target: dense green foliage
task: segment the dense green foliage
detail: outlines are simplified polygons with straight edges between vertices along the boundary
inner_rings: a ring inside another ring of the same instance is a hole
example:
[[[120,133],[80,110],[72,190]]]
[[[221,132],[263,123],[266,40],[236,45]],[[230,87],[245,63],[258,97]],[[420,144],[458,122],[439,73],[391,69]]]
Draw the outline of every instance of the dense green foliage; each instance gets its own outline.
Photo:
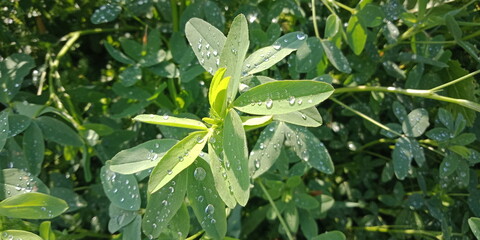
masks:
[[[275,239],[480,239],[480,192],[478,164],[480,160],[479,82],[476,78],[480,71],[480,6],[478,1],[392,0],[373,1],[295,0],[256,1],[178,0],[105,0],[99,1],[9,0],[0,2],[0,165],[0,238],[5,239]]]

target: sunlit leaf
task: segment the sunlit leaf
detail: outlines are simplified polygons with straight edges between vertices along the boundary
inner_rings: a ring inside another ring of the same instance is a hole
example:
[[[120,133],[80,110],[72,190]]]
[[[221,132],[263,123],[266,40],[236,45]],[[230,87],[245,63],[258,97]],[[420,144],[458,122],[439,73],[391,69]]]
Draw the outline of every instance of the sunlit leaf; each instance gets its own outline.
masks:
[[[276,161],[280,154],[282,146],[283,148],[284,136],[283,130],[284,125],[283,123],[273,122],[266,127],[261,133],[255,145],[250,153],[249,160],[249,170],[252,178],[256,178],[264,173],[270,169]]]
[[[141,202],[140,194],[136,178],[132,175],[125,175],[114,172],[110,170],[108,165],[102,167],[100,176],[103,188],[106,194],[110,201],[116,205],[116,206],[126,210],[139,210]]]
[[[66,211],[68,207],[67,203],[63,200],[46,194],[40,193],[35,193],[31,192],[10,197],[0,202],[0,215],[1,215],[13,218],[34,219],[49,219],[57,216],[61,214]]]
[[[140,115],[137,115],[133,120],[147,123],[168,126],[185,128],[192,129],[205,130],[208,128],[201,122],[193,119],[187,118],[182,118],[165,115],[161,116],[152,114],[144,114]]]

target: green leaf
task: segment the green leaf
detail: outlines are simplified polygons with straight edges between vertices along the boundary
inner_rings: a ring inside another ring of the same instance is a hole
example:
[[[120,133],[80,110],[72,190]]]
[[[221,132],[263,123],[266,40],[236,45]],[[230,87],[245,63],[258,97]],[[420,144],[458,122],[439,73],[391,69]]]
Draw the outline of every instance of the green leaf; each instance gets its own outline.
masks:
[[[306,80],[284,80],[282,81],[278,81],[266,83],[255,87],[240,95],[233,103],[234,107],[243,112],[254,114],[263,115],[284,114],[312,107],[327,99],[334,91],[333,87],[329,84],[321,82]]]
[[[459,135],[452,139],[450,143],[453,144],[458,145],[462,145],[464,146],[473,143],[476,139],[476,135],[473,133],[463,133]]]
[[[30,173],[20,169],[12,168],[9,168],[1,170],[0,175],[0,199],[3,199],[17,195],[30,192],[39,192],[49,194],[49,189],[41,180],[34,176]]]
[[[79,209],[87,206],[87,202],[78,194],[74,192],[73,188],[61,187],[53,187],[51,190],[51,195],[57,197],[66,201],[69,207],[68,211],[65,212],[73,212],[79,210]]]
[[[411,151],[417,164],[418,165],[422,167],[425,162],[426,161],[423,148],[420,146],[418,141],[414,139],[410,139],[410,145]]]
[[[263,127],[267,125],[272,122],[272,116],[241,116],[242,124],[245,130],[246,131],[247,131],[258,128]]]
[[[227,174],[227,170],[225,165],[223,147],[223,137],[216,134],[214,134],[208,144],[208,153],[210,166],[216,189],[220,197],[227,206],[232,209],[236,206],[237,202],[233,193],[230,181],[231,180],[234,182],[237,179],[230,179]],[[223,132],[218,132],[218,134],[223,134]]]
[[[227,171],[227,176],[230,180],[232,190],[236,200],[240,205],[245,206],[249,198],[249,187],[250,185],[248,159],[248,152],[246,138],[240,117],[234,109],[230,109],[224,121],[223,139],[225,158],[225,164]],[[231,181],[235,179],[238,181]]]
[[[283,146],[284,138],[284,124],[277,122],[273,122],[266,127],[261,133],[255,145],[250,153],[249,160],[249,170],[252,178],[256,178],[269,170],[273,166],[280,154],[281,150]]]
[[[197,18],[192,18],[186,23],[185,28],[185,33],[188,40],[199,62],[203,67],[206,70],[212,74],[216,72],[220,63],[220,55],[223,49],[225,44],[226,38],[222,32],[210,24],[201,19]]]
[[[177,238],[182,239],[189,235],[188,234],[190,229],[190,217],[189,212],[186,206],[186,204],[182,204],[181,208],[178,210],[171,220],[169,224],[169,229],[171,233],[170,239],[171,238]]]
[[[199,131],[192,133],[176,144],[162,157],[157,165],[152,172],[149,181],[148,188],[148,192],[152,194],[159,190],[169,182],[177,175],[186,168],[191,165],[201,152],[211,134],[206,131]]]
[[[145,214],[142,221],[143,233],[150,238],[158,238],[160,234],[168,225],[177,212],[183,204],[187,188],[187,171],[183,171],[165,185],[158,191],[149,196]]]
[[[87,129],[95,131],[99,136],[106,136],[111,134],[115,131],[112,128],[107,125],[98,123],[86,123],[81,126],[85,129]]]
[[[447,110],[443,108],[439,108],[437,117],[440,122],[452,132],[454,131],[454,120],[452,114]]]
[[[304,210],[299,209],[300,225],[300,227],[304,235],[307,239],[310,239],[317,235],[318,235],[318,228],[317,224],[315,220],[309,212]]]
[[[242,70],[242,65],[245,59],[246,54],[248,50],[250,41],[249,40],[248,25],[245,16],[242,14],[238,14],[234,19],[230,27],[230,29],[225,42],[225,45],[221,52],[220,63],[220,67],[226,67],[225,77],[231,77],[227,91],[227,96],[226,98],[228,102],[234,99],[237,93],[239,87]]]
[[[108,224],[108,229],[110,233],[114,233],[118,231],[122,228],[124,227],[134,220],[137,215],[138,215],[136,211],[133,211],[125,210],[116,206],[115,204],[111,203],[109,207],[109,216],[110,218]]]
[[[143,114],[135,117],[133,120],[147,123],[160,125],[184,128],[202,130],[207,130],[207,127],[201,122],[193,119],[187,118],[180,118],[167,115],[159,116],[160,115],[148,114]]]
[[[338,70],[345,73],[350,73],[352,69],[351,68],[347,59],[340,50],[336,47],[334,43],[328,40],[322,40],[321,43],[324,51],[331,64]]]
[[[461,160],[457,154],[451,153],[452,154],[447,154],[441,163],[439,169],[439,177],[442,178],[446,178],[448,177],[455,172]]]
[[[245,76],[260,72],[269,68],[277,63],[283,59],[291,53],[301,47],[306,41],[307,35],[301,32],[293,32],[284,35],[278,39],[270,46],[265,47],[258,50],[253,53],[247,58],[243,64],[242,75]]]
[[[141,199],[137,181],[134,175],[125,175],[116,173],[110,170],[108,165],[101,167],[101,172],[100,176],[103,187],[105,193],[112,203],[121,208],[127,210],[136,210],[140,209]]]
[[[8,136],[9,138],[17,135],[21,133],[30,126],[31,120],[32,119],[28,117],[23,115],[15,114],[10,114],[8,117],[8,127],[9,125]]]
[[[446,14],[444,18],[445,18],[445,23],[449,31],[452,35],[455,40],[458,41],[462,40],[462,31],[459,26],[452,14]]]
[[[325,145],[306,128],[293,125],[287,124],[285,130],[285,145],[291,147],[297,156],[305,162],[310,166],[324,173],[328,174],[332,174],[334,171],[334,166],[331,158]]]
[[[24,101],[25,102],[14,102],[13,105],[15,109],[19,114],[27,116],[31,118],[34,118],[43,114],[48,113],[56,113],[60,115],[60,111],[57,109],[49,106],[32,104]]]
[[[122,240],[139,240],[143,239],[140,237],[142,236],[141,231],[141,222],[142,224],[141,216],[137,214],[137,215],[133,221],[123,228],[122,235]]]
[[[131,174],[135,173],[151,168],[155,167],[168,150],[174,146],[177,142],[177,140],[169,139],[156,139],[145,142],[129,149],[123,150],[118,153],[111,159],[110,164],[110,170],[118,173],[125,174]]]
[[[2,150],[5,145],[6,141],[8,137],[9,127],[8,122],[8,112],[4,110],[5,111],[0,112],[0,151]]]
[[[349,20],[346,32],[347,40],[348,43],[353,52],[357,55],[360,55],[363,50],[364,49],[367,38],[366,30],[359,19],[356,15],[352,15]]]
[[[422,135],[429,125],[429,118],[428,113],[425,109],[421,108],[417,108],[410,112],[405,120],[402,124],[402,129],[405,134],[410,137],[418,137]]]
[[[309,127],[318,127],[322,125],[322,120],[321,116],[316,107],[311,107],[306,109],[305,109],[294,112],[284,114],[274,115],[273,118],[274,120],[288,122],[286,123],[291,123],[297,125]]]
[[[142,57],[138,62],[139,66],[142,67],[150,67],[160,63],[165,60],[166,56],[166,52],[163,50],[157,50],[155,51],[147,52],[147,55],[143,56]]]
[[[357,16],[363,24],[367,27],[376,27],[382,24],[384,20],[385,16],[384,12],[383,11],[379,6],[369,3],[364,6],[359,12],[358,10]]]
[[[83,142],[79,135],[71,128],[61,121],[51,117],[46,116],[42,116],[34,120],[38,125],[41,129],[45,138],[46,139],[57,143],[61,145],[69,145],[77,147],[83,146]]]
[[[28,127],[23,136],[23,152],[26,159],[29,164],[29,168],[31,173],[36,176],[39,175],[42,169],[42,165],[44,158],[45,147],[43,134],[39,126],[34,122]]]
[[[323,59],[324,55],[323,53],[323,49],[321,45],[321,41],[317,38],[308,38],[305,44],[302,44],[298,49],[296,53],[296,70],[299,72],[308,72],[315,68],[319,62]]]
[[[409,171],[411,167],[411,161],[413,157],[411,150],[410,144],[410,140],[409,139],[405,137],[400,137],[402,138],[399,138],[395,145],[395,147],[392,154],[393,165],[395,174],[396,175],[398,179],[402,180],[407,176]]]
[[[471,217],[468,219],[468,223],[474,235],[477,239],[478,240],[480,239],[480,218],[475,217]]]
[[[0,85],[2,89],[0,92],[0,102],[7,103],[18,93],[21,87],[24,78],[28,75],[30,71],[35,65],[34,61],[32,57],[28,55],[20,53],[16,53],[7,57],[0,62]]]
[[[91,16],[90,21],[94,24],[98,24],[110,22],[116,19],[122,10],[120,6],[112,4],[105,4],[100,7],[94,11],[93,15]]]
[[[46,240],[55,240],[55,234],[52,229],[51,226],[51,222],[49,221],[45,221],[41,223],[39,227],[39,232],[41,239]],[[27,238],[20,238],[23,239],[36,239],[32,237],[34,236]]]
[[[290,231],[295,233],[298,231],[299,221],[300,223],[298,211],[294,203],[289,203],[283,211],[283,215],[285,222],[288,227]]]
[[[0,232],[0,236],[2,236],[1,240],[6,239],[4,240],[11,239],[18,239],[37,240],[48,240],[47,238],[43,238],[33,233],[21,230],[6,230]],[[53,239],[55,238],[51,238],[49,239]]]
[[[426,135],[429,138],[436,141],[444,142],[448,140],[452,137],[450,132],[448,129],[440,127],[439,127],[432,129],[427,132]]]
[[[225,205],[219,196],[214,186],[214,181],[212,175],[206,174],[211,172],[209,165],[203,160],[198,160],[191,165],[188,169],[188,175],[187,196],[197,220],[205,231],[207,235],[214,239],[223,239],[226,233],[227,228],[227,224],[225,210]]]
[[[123,37],[119,37],[119,41],[124,52],[125,52],[127,56],[136,61],[138,61],[143,57],[145,53],[144,50],[143,45],[129,38]]]
[[[294,194],[293,200],[294,200],[296,206],[303,209],[309,210],[318,208],[320,205],[316,198],[312,197],[312,196],[305,193],[300,193],[302,192]]]
[[[212,1],[206,1],[205,0],[203,9],[207,21],[213,24],[217,29],[224,30],[225,18],[222,11],[222,10],[217,4],[216,2]]]
[[[324,37],[330,39],[334,37],[339,31],[342,23],[338,16],[334,14],[332,14],[327,17],[327,19],[325,25]]]
[[[133,65],[126,68],[121,74],[120,72],[119,78],[122,84],[123,85],[127,87],[132,86],[137,82],[141,80],[142,76],[142,72],[139,66],[137,65]]]
[[[66,211],[68,207],[67,203],[63,200],[43,193],[32,192],[13,196],[6,199],[0,202],[0,215],[1,215],[13,218],[32,219],[49,219],[57,216],[61,214]]]
[[[231,78],[229,77],[224,78],[225,70],[227,69],[223,68],[218,69],[213,78],[210,86],[208,96],[210,105],[213,110],[217,113],[219,117],[223,118],[225,114],[225,111],[227,103],[227,89]]]
[[[313,238],[311,239],[313,240],[346,240],[346,237],[342,232],[338,231],[330,231],[332,232],[327,232],[317,236]]]
[[[111,57],[120,62],[126,64],[134,64],[135,62],[135,61],[131,59],[122,52],[114,48],[112,45],[105,41],[104,44],[104,45]]]

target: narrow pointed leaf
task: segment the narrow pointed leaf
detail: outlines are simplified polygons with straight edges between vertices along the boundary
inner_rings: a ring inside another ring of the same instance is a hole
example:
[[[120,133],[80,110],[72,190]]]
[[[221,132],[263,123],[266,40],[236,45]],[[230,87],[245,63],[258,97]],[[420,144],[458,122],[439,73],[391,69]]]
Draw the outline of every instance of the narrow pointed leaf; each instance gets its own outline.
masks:
[[[228,113],[224,123],[224,132],[223,138],[225,158],[225,165],[227,168],[227,175],[230,180],[236,179],[238,181],[230,181],[234,195],[240,205],[245,206],[249,197],[249,187],[250,183],[249,179],[248,158],[248,153],[245,133],[242,125],[242,121],[234,109],[231,109]]]
[[[6,199],[0,202],[0,215],[9,217],[13,218],[32,219],[49,219],[57,216],[61,214],[66,211],[68,207],[67,203],[63,200],[46,194],[40,193],[35,193],[31,192],[13,196]]]
[[[338,70],[345,73],[349,73],[351,72],[351,68],[347,59],[340,50],[336,47],[334,43],[328,40],[322,40],[321,42],[325,53],[331,64]]]
[[[204,131],[197,132],[193,132],[176,144],[162,157],[160,161],[151,173],[148,186],[148,192],[152,194],[159,190],[169,182],[182,171],[186,168],[191,165],[201,152],[210,136],[208,132]]]
[[[123,174],[131,174],[135,173],[151,168],[155,167],[168,150],[175,145],[178,141],[171,139],[156,139],[154,140],[148,141],[137,146],[129,149],[123,150],[118,153],[111,159],[110,164],[110,169],[115,172]]]
[[[210,105],[215,112],[220,116],[223,117],[225,113],[226,105],[227,89],[229,84],[230,78],[230,77],[223,78],[225,77],[223,77],[226,70],[225,68],[220,68],[215,74],[211,83],[209,91],[209,99]]]
[[[287,124],[285,130],[285,145],[290,146],[298,157],[312,167],[323,173],[330,174],[334,173],[334,165],[326,147],[321,141],[306,128]]]
[[[225,44],[226,38],[222,32],[210,24],[203,20],[198,18],[192,18],[186,23],[185,28],[185,33],[188,40],[198,60],[205,70],[212,74],[217,71],[219,65],[220,59],[220,55],[223,49]]]
[[[273,45],[262,48],[256,51],[249,56],[245,61],[243,65],[242,72],[243,75],[249,75],[263,71],[269,68],[277,63],[304,44],[307,38],[307,35],[301,32],[293,32],[284,35],[275,41]]]
[[[27,231],[19,230],[6,230],[0,232],[1,239],[19,239],[38,240],[45,240],[45,239],[33,233]]]
[[[51,117],[46,116],[42,116],[34,120],[39,126],[42,130],[43,135],[45,139],[50,140],[57,143],[61,145],[69,145],[79,147],[83,145],[83,142],[79,135],[71,128],[61,121]]]
[[[264,115],[283,114],[297,111],[312,107],[327,99],[334,91],[333,87],[329,84],[317,81],[303,80],[285,80],[281,81],[271,82],[254,87],[241,95],[233,102],[234,107],[243,112],[253,114]]]
[[[284,114],[274,115],[273,118],[274,120],[288,122],[286,123],[291,123],[297,125],[309,127],[317,127],[322,125],[322,119],[320,114],[316,108],[315,107],[312,107],[305,109],[294,112]]]
[[[232,209],[236,206],[237,202],[233,193],[230,189],[231,189],[230,179],[227,174],[227,170],[224,163],[225,163],[223,153],[223,141],[222,137],[216,136],[212,136],[217,139],[214,143],[210,142],[208,144],[208,154],[210,161],[210,166],[216,189],[220,197],[228,207]]]
[[[225,72],[226,70],[226,68],[219,68],[215,73],[212,79],[209,90],[208,95],[210,106],[213,108],[216,99],[219,91],[218,88],[218,86],[222,80]]]
[[[162,116],[151,114],[143,114],[135,117],[133,120],[147,123],[160,125],[184,128],[193,129],[203,130],[207,130],[207,127],[201,122],[193,119],[187,118],[182,118],[174,117],[166,115]]]
[[[249,37],[247,20],[243,14],[239,14],[233,21],[231,25],[230,30],[228,34],[225,42],[225,46],[221,52],[220,63],[220,67],[225,67],[227,68],[226,72],[224,76],[226,77],[230,76],[231,77],[228,89],[227,90],[227,101],[234,99],[238,90],[242,69],[242,63],[244,62],[245,58],[249,45]]]
[[[252,178],[256,178],[264,173],[270,169],[274,164],[279,156],[281,152],[281,148],[283,147],[284,137],[283,129],[284,125],[283,123],[273,122],[266,127],[261,133],[254,147],[250,153],[249,160],[249,170],[252,176]]]
[[[104,45],[111,57],[120,62],[126,64],[133,64],[136,63],[122,52],[116,49],[110,44],[108,42],[104,42]]]
[[[121,208],[127,210],[136,210],[140,209],[141,202],[138,184],[136,179],[134,175],[125,175],[116,173],[110,170],[108,165],[101,167],[101,174],[100,176],[103,188],[107,196],[112,203]]]
[[[164,186],[158,191],[150,195],[142,222],[143,233],[150,237],[157,238],[162,231],[166,229],[171,220],[183,204],[187,188],[187,175],[186,171],[184,171],[178,175],[171,181]]]
[[[8,123],[8,112],[6,111],[2,111],[0,114],[0,151],[2,150],[5,145],[6,141],[6,140],[8,137],[9,128]]]
[[[227,228],[227,224],[225,210],[225,205],[219,196],[214,186],[214,181],[212,175],[208,174],[211,172],[209,165],[203,160],[199,160],[193,163],[188,169],[188,173],[187,196],[197,220],[205,231],[207,235],[214,239],[223,239],[226,233]]]
[[[268,116],[241,116],[242,123],[244,127],[245,131],[247,131],[258,128],[263,127],[267,125],[272,122],[272,116],[266,115]]]
[[[41,130],[35,122],[33,122],[24,133],[23,142],[23,149],[24,155],[26,159],[29,164],[29,168],[31,173],[36,176],[40,173],[44,157],[45,148],[43,135]]]

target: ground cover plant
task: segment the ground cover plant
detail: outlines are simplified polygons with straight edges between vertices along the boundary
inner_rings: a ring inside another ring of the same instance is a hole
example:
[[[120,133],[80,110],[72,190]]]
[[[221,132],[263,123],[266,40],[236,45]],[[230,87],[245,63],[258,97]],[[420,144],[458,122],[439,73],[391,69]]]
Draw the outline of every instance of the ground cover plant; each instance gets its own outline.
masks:
[[[425,0],[345,1],[321,0],[231,1],[132,0],[90,1],[10,0],[1,3],[0,50],[0,220],[1,239],[407,239],[480,239],[480,193],[478,179],[480,121],[476,116],[480,112],[478,78],[480,71],[479,43],[480,6],[477,1],[429,1]]]

